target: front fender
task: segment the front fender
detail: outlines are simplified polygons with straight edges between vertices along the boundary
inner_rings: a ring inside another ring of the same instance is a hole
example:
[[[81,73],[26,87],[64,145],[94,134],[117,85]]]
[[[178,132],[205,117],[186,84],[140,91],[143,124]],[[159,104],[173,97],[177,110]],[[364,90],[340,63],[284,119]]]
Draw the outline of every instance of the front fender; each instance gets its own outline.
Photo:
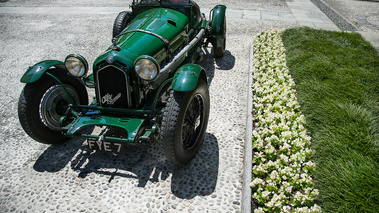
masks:
[[[172,85],[172,89],[175,91],[183,92],[192,91],[197,85],[199,78],[203,79],[206,83],[207,82],[207,78],[205,70],[200,66],[195,64],[186,64],[179,68],[176,72],[173,78]]]
[[[50,68],[54,66],[58,68],[62,68],[65,69],[64,62],[56,60],[45,60],[47,61],[42,61],[34,65],[27,70],[22,77],[20,81],[22,82],[20,83],[32,83],[36,81],[41,78],[42,75]]]
[[[214,47],[220,47],[223,45],[226,35],[226,29],[224,28],[226,19],[225,16],[226,10],[226,6],[224,5],[218,5],[213,8],[211,16],[210,27],[211,36],[210,41]]]

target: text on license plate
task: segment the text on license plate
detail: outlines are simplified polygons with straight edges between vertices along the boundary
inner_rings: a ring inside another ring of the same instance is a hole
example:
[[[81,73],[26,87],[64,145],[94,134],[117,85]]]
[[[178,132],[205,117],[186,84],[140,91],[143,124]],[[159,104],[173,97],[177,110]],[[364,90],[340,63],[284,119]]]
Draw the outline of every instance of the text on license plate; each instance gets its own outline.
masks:
[[[88,138],[87,141],[88,141],[88,145],[91,150],[96,150],[107,151],[111,152],[118,153],[122,151],[122,143],[113,142],[105,141],[99,141],[94,139]]]

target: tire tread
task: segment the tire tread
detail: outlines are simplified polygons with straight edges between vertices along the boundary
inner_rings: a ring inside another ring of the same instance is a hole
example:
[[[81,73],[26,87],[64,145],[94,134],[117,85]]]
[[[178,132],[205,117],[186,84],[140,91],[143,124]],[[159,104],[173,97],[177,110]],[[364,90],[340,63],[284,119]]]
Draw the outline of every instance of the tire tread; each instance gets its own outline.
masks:
[[[203,141],[208,121],[209,107],[209,94],[208,87],[206,83],[203,79],[199,79],[198,84],[194,91],[188,92],[179,92],[171,91],[163,116],[161,124],[161,132],[160,137],[161,145],[165,154],[167,159],[173,163],[177,165],[184,165],[188,163],[194,156],[198,151]],[[182,126],[176,126],[180,124],[181,120],[180,116],[184,116],[185,115],[180,113],[186,113],[186,111],[181,111],[183,107],[188,107],[187,104],[189,104],[192,99],[194,95],[197,91],[202,91],[204,96],[204,110],[205,114],[203,128],[201,135],[198,139],[198,144],[189,150],[183,150],[183,147],[177,147],[183,145],[178,141],[183,139],[181,137]]]
[[[23,129],[30,137],[39,142],[46,144],[59,144],[64,142],[68,140],[69,138],[65,136],[58,131],[52,130],[45,126],[39,118],[37,120],[37,115],[34,110],[38,110],[39,106],[40,99],[44,93],[49,87],[53,86],[56,82],[50,76],[44,75],[37,82],[31,83],[26,84],[21,93],[19,98],[18,105],[18,114],[19,120]],[[80,97],[81,104],[88,104],[88,96],[87,92],[83,83],[77,79],[73,77],[69,76],[65,70],[57,69],[49,70],[64,83],[72,85],[77,91]]]
[[[116,18],[113,26],[113,30],[112,34],[114,38],[115,37],[119,35],[127,26],[130,21],[131,16],[131,12],[129,11],[123,11],[119,13],[119,14]]]

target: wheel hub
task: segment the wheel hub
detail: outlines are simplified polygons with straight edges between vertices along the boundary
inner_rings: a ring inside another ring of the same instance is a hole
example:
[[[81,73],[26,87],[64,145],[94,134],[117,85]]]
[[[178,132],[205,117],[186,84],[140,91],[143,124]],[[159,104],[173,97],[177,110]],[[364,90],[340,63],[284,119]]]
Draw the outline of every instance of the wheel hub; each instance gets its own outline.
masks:
[[[48,89],[43,96],[40,103],[40,116],[43,123],[48,127],[53,130],[61,131],[59,123],[60,118],[63,116],[66,111],[69,104],[73,104],[68,95],[64,89],[61,85],[54,85]],[[73,87],[69,86],[70,85],[65,85],[67,89],[70,93],[75,101],[75,103],[79,103],[79,96]]]
[[[201,120],[201,116],[199,115],[194,121],[194,130],[195,130],[200,126]]]

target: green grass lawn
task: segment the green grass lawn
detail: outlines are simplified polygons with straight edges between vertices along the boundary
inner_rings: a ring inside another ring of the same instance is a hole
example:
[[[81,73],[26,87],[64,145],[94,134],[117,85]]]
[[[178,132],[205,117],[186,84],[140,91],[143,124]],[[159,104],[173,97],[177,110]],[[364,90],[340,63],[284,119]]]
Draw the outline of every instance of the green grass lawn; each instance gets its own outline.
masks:
[[[295,82],[301,109],[306,119],[308,129],[312,138],[312,148],[315,153],[313,158],[317,166],[314,176],[315,186],[320,192],[318,203],[322,208],[324,212],[377,212],[379,208],[379,58],[375,49],[358,34],[341,32],[324,31],[307,28],[296,28],[286,30],[282,35],[283,42],[286,50],[287,65]]]

